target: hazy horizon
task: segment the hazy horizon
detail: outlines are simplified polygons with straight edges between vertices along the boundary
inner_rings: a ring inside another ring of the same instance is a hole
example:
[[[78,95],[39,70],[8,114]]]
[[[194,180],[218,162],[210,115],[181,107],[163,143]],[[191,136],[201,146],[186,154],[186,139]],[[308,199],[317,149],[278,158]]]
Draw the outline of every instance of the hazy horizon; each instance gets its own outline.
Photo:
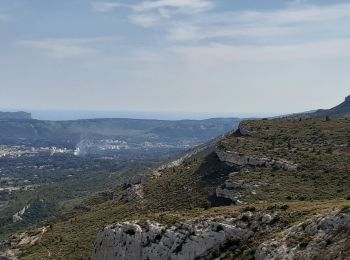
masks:
[[[31,113],[33,119],[44,120],[70,120],[87,119],[110,118],[121,118],[138,119],[171,120],[201,120],[213,118],[257,118],[277,116],[280,114],[268,113],[264,114],[254,113],[203,113],[193,113],[189,112],[185,113],[167,112],[153,112],[131,111],[90,111],[68,110],[51,110],[47,111],[43,110],[35,110],[25,109],[21,110],[11,109],[0,109],[0,112],[17,112],[21,111]]]
[[[0,106],[16,110],[121,111],[139,111],[143,113],[188,114],[247,114],[278,115],[331,107],[341,102],[349,93],[350,74],[347,69],[350,65],[350,4],[344,0],[329,1],[323,0],[240,0],[234,1],[222,0],[79,0],[45,1],[3,0],[0,4],[0,69],[2,74],[0,78]]]

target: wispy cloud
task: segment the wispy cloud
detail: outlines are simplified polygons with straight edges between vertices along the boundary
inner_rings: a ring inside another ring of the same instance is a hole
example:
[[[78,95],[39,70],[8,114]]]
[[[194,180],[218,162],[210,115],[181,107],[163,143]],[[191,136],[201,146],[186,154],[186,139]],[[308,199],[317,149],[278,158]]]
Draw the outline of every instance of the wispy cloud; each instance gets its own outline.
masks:
[[[144,1],[134,4],[117,2],[104,2],[100,3],[94,7],[105,13],[121,6],[126,7],[128,20],[132,23],[147,28],[157,27],[158,29],[163,30],[165,40],[184,43],[189,42],[194,42],[209,41],[213,43],[223,43],[228,40],[241,44],[244,42],[248,44],[258,43],[261,44],[261,40],[268,44],[298,39],[300,43],[311,35],[316,39],[330,35],[334,37],[346,36],[350,31],[350,29],[344,29],[344,24],[350,24],[350,4],[344,3],[321,5],[312,5],[304,0],[300,0],[287,2],[286,7],[278,10],[271,10],[257,11],[253,10],[239,11],[220,11],[216,10],[216,2],[209,0],[158,0],[154,1]]]
[[[155,10],[157,11],[167,9],[175,9],[178,11],[185,13],[192,12],[190,13],[197,12],[201,12],[206,11],[211,9],[214,5],[212,1],[204,0],[159,0],[157,1],[145,1],[132,7],[134,8],[133,9],[138,12],[154,11]]]
[[[298,7],[272,11],[241,11],[237,12],[207,13],[188,20],[179,22],[174,20],[163,26],[168,34],[168,38],[175,41],[200,41],[205,40],[218,41],[228,39],[242,41],[246,40],[250,44],[264,38],[264,41],[278,42],[281,43],[281,35],[284,41],[291,40],[291,37],[303,41],[311,35],[315,38],[327,35],[337,36],[348,36],[350,29],[343,26],[350,23],[350,4],[336,4],[334,5],[321,6],[299,5]]]
[[[90,5],[92,5],[93,11],[103,13],[110,12],[115,10],[119,8],[124,6],[123,4],[114,2],[94,2]]]
[[[129,20],[135,24],[145,27],[160,26],[165,25],[173,21],[178,19],[178,17],[182,17],[182,19],[187,19],[183,16],[191,16],[206,12],[210,10],[215,7],[213,1],[205,0],[159,0],[155,1],[145,1],[135,5],[131,6],[132,14],[129,16]]]
[[[131,23],[149,30],[156,29],[160,45],[164,48],[157,51],[166,55],[170,53],[191,64],[217,64],[231,62],[242,62],[281,61],[324,58],[340,58],[346,56],[350,53],[349,41],[350,29],[350,4],[342,3],[323,5],[311,5],[308,1],[300,0],[287,2],[284,8],[271,10],[251,10],[223,11],[216,8],[217,2],[209,0],[156,0],[154,1],[144,1],[133,4],[123,2],[127,9],[126,17]],[[102,9],[107,12],[113,10],[117,6],[111,3],[111,8]],[[149,48],[144,45],[145,51]]]
[[[92,3],[92,7],[95,12],[105,13],[114,11],[121,7],[126,8],[129,12],[129,21],[137,25],[144,27],[149,27],[161,25],[164,19],[170,21],[175,17],[181,15],[190,16],[196,14],[202,13],[211,10],[215,6],[213,0],[157,0],[155,1],[142,1],[138,3],[134,4],[130,4],[126,2],[123,3],[119,2],[96,2]]]
[[[53,58],[72,58],[85,56],[93,53],[97,51],[91,46],[91,45],[101,41],[101,38],[89,38],[85,39],[51,39],[29,40],[24,40],[17,42],[18,47],[19,46],[37,49],[43,51]]]
[[[158,15],[148,14],[134,14],[129,16],[129,19],[132,23],[137,25],[143,27],[147,28],[152,27],[158,24],[160,20]]]

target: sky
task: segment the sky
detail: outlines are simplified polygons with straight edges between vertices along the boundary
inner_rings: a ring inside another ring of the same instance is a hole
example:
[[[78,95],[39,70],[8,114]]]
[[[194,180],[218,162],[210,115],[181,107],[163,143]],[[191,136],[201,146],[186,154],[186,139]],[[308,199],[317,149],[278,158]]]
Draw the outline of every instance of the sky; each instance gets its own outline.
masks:
[[[140,114],[164,114],[224,116],[278,114],[306,111],[321,108],[329,108],[341,102],[350,92],[350,2],[334,0],[174,0],[59,0],[0,0],[0,110],[57,111],[134,112]]]

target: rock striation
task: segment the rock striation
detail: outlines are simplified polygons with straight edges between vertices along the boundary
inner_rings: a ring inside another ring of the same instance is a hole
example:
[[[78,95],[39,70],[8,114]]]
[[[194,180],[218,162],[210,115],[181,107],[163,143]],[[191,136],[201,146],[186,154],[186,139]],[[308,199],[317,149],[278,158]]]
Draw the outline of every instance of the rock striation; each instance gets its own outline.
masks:
[[[269,158],[262,157],[258,157],[247,155],[240,154],[237,152],[232,151],[224,149],[220,148],[222,149],[216,149],[216,153],[220,160],[230,165],[234,165],[243,167],[244,166],[249,166],[266,167],[268,166],[281,168],[289,171],[293,171],[297,170],[298,166],[298,165],[293,163],[286,160],[277,160]]]

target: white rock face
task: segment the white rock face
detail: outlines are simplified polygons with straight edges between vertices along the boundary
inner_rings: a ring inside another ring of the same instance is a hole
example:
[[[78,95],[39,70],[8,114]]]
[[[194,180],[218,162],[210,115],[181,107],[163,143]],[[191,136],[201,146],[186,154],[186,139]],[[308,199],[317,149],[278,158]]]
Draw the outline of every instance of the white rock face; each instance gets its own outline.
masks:
[[[229,241],[250,239],[254,233],[243,225],[238,223],[226,221],[221,222],[209,221],[204,221],[197,223],[183,223],[169,228],[154,222],[148,222],[144,228],[135,223],[131,223],[127,222],[113,225],[106,227],[103,231],[98,234],[94,247],[94,251],[92,256],[92,260],[154,260],[180,260],[203,259],[211,259],[214,252],[224,245]]]
[[[262,158],[251,156],[239,154],[239,153],[232,151],[220,149],[216,149],[216,153],[220,160],[230,165],[245,166],[257,166],[261,167],[270,166],[276,166],[283,169],[290,171],[294,171],[297,170],[298,165],[285,160],[276,160],[269,158]]]
[[[342,213],[336,214],[334,213],[324,217],[320,217],[310,221],[296,225],[283,232],[281,238],[268,241],[259,246],[256,252],[255,257],[256,260],[260,260],[279,259],[283,260],[296,259],[349,259],[342,256],[343,253],[349,248],[350,242],[350,213]]]

